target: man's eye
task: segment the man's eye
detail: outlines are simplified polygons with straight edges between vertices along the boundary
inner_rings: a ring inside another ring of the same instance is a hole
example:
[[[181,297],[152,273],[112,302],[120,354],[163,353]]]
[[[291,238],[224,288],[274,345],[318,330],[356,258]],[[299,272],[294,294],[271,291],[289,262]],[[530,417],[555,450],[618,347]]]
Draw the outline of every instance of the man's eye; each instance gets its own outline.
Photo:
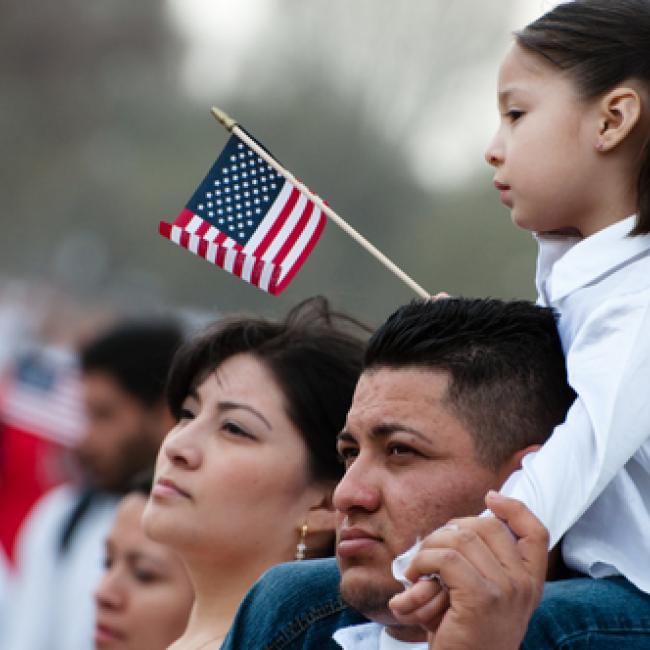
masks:
[[[195,416],[193,412],[186,408],[181,408],[179,412],[179,418],[178,416],[179,421],[186,420],[191,420],[195,418]]]
[[[358,456],[358,449],[351,447],[343,447],[338,450],[338,454],[339,458],[343,464],[349,464],[352,460]]]
[[[417,452],[410,447],[403,445],[399,444],[395,444],[390,446],[388,451],[391,456],[400,456],[410,454],[414,454]]]

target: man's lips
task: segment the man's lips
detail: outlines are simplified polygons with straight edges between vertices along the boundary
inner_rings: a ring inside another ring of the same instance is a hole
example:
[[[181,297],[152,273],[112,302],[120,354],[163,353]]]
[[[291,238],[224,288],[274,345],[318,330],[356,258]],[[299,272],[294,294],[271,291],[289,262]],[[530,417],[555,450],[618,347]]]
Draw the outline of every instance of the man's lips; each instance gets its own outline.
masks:
[[[101,621],[97,623],[95,630],[95,642],[99,645],[110,642],[123,640],[127,637],[123,632],[115,628],[102,623]]]
[[[382,539],[359,527],[347,527],[340,530],[339,535],[339,540],[337,546],[337,554],[340,558],[355,555],[364,550],[374,547],[376,544],[381,543]]]
[[[181,488],[169,478],[160,478],[153,487],[150,494],[154,497],[162,497],[160,498],[179,496],[187,498],[190,498],[190,494]]]

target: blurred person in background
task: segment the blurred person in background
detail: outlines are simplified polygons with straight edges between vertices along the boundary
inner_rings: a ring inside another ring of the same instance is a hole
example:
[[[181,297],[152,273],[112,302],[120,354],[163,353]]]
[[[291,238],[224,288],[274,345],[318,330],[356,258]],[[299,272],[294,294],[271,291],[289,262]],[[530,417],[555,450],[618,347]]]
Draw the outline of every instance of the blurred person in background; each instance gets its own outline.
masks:
[[[96,611],[95,646],[97,650],[164,650],[184,631],[194,598],[192,586],[183,564],[174,551],[148,538],[143,531],[141,520],[151,486],[152,474],[148,473],[137,478],[130,491],[121,501],[105,545],[105,571],[95,593]]]
[[[94,622],[93,591],[101,574],[104,541],[113,519],[119,495],[125,492],[134,475],[152,465],[162,438],[173,423],[164,399],[164,387],[171,360],[181,341],[180,328],[173,322],[152,321],[119,325],[86,345],[81,352],[82,386],[87,420],[86,431],[73,449],[83,476],[78,483],[60,486],[47,494],[37,503],[24,523],[17,543],[15,583],[11,589],[5,629],[1,631],[0,646],[3,650],[86,650],[92,646]]]
[[[300,303],[280,322],[256,318],[232,318],[221,322],[181,348],[170,372],[168,398],[176,423],[165,439],[158,456],[155,480],[143,518],[144,530],[153,539],[177,551],[187,569],[196,597],[186,630],[172,649],[216,647],[227,631],[239,603],[251,585],[268,567],[285,561],[329,556],[333,553],[335,518],[331,497],[343,468],[336,454],[336,436],[343,425],[361,367],[366,330],[350,318],[332,311],[325,299],[317,298]]]

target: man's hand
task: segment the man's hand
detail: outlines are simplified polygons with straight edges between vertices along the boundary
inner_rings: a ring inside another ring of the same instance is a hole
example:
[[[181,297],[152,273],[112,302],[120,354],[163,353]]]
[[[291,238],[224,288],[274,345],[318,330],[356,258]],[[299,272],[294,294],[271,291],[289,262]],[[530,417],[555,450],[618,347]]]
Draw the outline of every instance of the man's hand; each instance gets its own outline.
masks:
[[[496,517],[473,517],[453,520],[427,537],[406,572],[407,577],[416,584],[392,598],[388,604],[398,620],[405,625],[419,625],[429,632],[429,647],[433,650],[517,650],[525,634],[529,619],[541,598],[547,566],[548,532],[521,502],[490,492],[486,498],[486,504]],[[432,573],[436,579],[421,580]]]

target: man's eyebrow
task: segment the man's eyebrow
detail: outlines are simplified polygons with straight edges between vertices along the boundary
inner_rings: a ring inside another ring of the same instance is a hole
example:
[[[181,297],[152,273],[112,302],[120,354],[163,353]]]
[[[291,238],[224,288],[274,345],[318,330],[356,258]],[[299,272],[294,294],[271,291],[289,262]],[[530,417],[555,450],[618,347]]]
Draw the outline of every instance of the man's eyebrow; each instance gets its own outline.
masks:
[[[254,408],[249,405],[241,403],[229,401],[221,401],[217,404],[219,411],[228,411],[238,409],[242,409],[248,411],[262,421],[269,430],[272,430],[272,427],[270,423],[267,418]]]
[[[424,442],[431,444],[431,440],[419,430],[399,422],[390,422],[390,421],[375,426],[372,430],[372,434],[374,437],[383,438],[387,437],[394,433],[403,432],[411,434],[422,440]]]
[[[398,422],[386,422],[372,427],[371,435],[376,438],[384,438],[398,432],[403,432],[411,434],[415,436],[428,444],[432,442],[425,434],[414,428]],[[355,437],[349,431],[345,430],[337,435],[337,441],[356,442]]]

